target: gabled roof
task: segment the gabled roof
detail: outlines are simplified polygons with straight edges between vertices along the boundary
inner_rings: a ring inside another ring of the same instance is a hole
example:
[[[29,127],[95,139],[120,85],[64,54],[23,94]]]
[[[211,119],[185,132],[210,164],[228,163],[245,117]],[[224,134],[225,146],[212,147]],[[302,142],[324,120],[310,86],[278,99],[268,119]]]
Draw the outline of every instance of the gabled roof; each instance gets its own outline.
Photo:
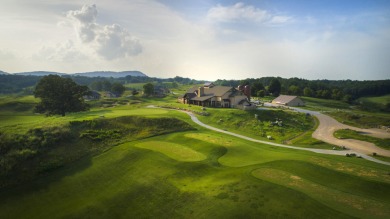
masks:
[[[230,87],[224,86],[214,86],[212,87],[204,87],[204,95],[202,96],[222,96],[234,88]],[[194,86],[196,87],[193,87],[188,90],[187,90],[186,94],[193,93],[198,90],[199,87]]]
[[[296,98],[298,97],[296,96],[284,95],[280,95],[280,96],[273,100],[272,102],[281,104],[285,104],[290,102]]]
[[[204,85],[204,87],[211,87],[216,86],[211,82],[206,82]]]

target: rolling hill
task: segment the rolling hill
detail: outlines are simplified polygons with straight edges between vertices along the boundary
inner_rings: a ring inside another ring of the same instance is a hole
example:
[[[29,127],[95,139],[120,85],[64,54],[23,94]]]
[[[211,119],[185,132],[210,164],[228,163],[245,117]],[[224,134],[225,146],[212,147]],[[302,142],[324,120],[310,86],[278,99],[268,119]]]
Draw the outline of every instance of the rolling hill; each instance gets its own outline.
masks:
[[[110,77],[117,78],[129,76],[147,77],[148,76],[139,71],[124,71],[120,72],[108,71],[99,71],[89,72],[79,73],[69,74],[56,72],[44,71],[34,71],[30,72],[26,72],[14,73],[14,75],[26,75],[39,76],[43,76],[52,74],[59,75],[73,75],[89,77]],[[0,72],[0,74],[10,74],[8,73],[4,72]]]

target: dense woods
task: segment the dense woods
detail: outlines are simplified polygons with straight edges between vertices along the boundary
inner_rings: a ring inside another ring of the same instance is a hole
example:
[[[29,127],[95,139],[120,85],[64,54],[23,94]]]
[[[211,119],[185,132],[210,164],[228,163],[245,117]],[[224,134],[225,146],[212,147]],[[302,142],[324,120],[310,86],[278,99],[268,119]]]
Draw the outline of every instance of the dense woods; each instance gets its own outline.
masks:
[[[227,86],[251,85],[252,89],[252,96],[258,96],[259,91],[262,90],[266,92],[272,93],[273,89],[272,81],[278,80],[281,85],[281,94],[286,94],[321,98],[326,99],[342,100],[348,102],[355,100],[361,97],[370,96],[378,96],[390,94],[390,80],[367,81],[337,80],[309,80],[294,78],[287,79],[278,77],[265,77],[256,79],[252,78],[243,80],[217,80],[215,84]]]

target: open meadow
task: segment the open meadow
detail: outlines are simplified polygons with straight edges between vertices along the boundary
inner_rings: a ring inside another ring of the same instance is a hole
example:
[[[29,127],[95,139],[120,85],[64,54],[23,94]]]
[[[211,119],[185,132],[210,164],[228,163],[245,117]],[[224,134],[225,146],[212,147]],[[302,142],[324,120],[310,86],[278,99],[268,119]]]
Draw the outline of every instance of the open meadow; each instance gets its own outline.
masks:
[[[266,139],[264,135],[274,135],[274,142],[282,142],[294,139],[305,147],[330,148],[324,143],[316,142],[310,136],[316,124],[314,119],[303,114],[275,109],[248,112],[230,109],[208,109],[204,111],[199,107],[176,104],[176,94],[163,98],[127,97],[90,102],[93,106],[90,111],[68,114],[64,117],[58,116],[47,117],[31,112],[36,100],[30,96],[0,98],[0,132],[2,152],[8,151],[1,159],[0,218],[218,218],[388,218],[390,214],[390,166],[375,163],[359,158],[319,154],[256,143],[208,130],[197,125],[183,112],[166,108],[154,108],[150,105],[186,108],[199,113],[208,112],[206,116],[196,115],[201,121],[216,127],[260,139]],[[283,121],[283,127],[269,125],[277,118]],[[257,113],[260,121],[254,119]]]

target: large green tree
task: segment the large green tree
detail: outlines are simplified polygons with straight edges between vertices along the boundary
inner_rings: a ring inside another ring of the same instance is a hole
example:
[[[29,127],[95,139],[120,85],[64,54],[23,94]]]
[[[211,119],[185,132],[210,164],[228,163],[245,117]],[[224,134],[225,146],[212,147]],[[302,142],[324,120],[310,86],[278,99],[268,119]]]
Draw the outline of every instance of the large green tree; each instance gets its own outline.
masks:
[[[143,86],[144,95],[149,96],[153,95],[154,91],[154,85],[152,83],[148,83]]]
[[[116,82],[112,84],[111,87],[111,92],[112,92],[120,96],[123,96],[121,95],[125,92],[126,88],[120,83]]]
[[[88,109],[88,105],[84,101],[83,96],[88,94],[89,90],[88,87],[79,85],[74,82],[71,78],[64,78],[57,75],[49,75],[42,78],[38,83],[36,87],[34,92],[34,96],[41,99],[41,102],[36,106],[35,111],[41,113],[45,113],[48,115],[54,115],[56,114],[64,116],[66,112],[73,112],[84,111]]]
[[[270,83],[268,90],[269,92],[273,94],[273,96],[278,96],[280,94],[281,90],[281,85],[280,81],[276,78],[273,78]]]

